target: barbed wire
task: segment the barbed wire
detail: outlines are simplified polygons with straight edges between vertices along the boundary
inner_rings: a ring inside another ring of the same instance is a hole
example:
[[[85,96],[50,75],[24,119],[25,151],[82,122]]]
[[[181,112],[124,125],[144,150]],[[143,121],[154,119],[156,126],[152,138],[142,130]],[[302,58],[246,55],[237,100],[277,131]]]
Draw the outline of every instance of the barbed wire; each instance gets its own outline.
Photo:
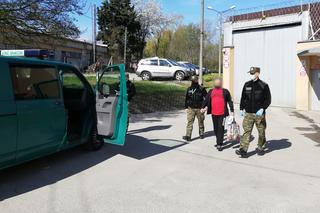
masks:
[[[310,40],[320,39],[320,0],[292,0],[274,4],[264,5],[256,7],[237,10],[234,10],[232,13],[228,14],[226,21],[236,22],[253,20],[258,19],[264,19],[270,17],[285,15],[294,14],[300,14],[305,11],[309,11],[310,21]]]

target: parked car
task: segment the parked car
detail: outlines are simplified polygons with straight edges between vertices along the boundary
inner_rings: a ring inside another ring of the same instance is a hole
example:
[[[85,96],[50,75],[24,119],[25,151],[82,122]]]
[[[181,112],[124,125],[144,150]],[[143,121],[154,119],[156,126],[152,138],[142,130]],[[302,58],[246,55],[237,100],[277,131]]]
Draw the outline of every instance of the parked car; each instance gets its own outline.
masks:
[[[197,71],[194,65],[188,62],[184,61],[179,61],[178,63],[181,65],[186,67],[189,68],[192,73],[192,75],[197,75]]]
[[[175,61],[173,60],[155,57],[151,58],[143,59],[139,62],[136,74],[144,80],[150,80],[153,78],[173,78],[176,80],[180,81],[192,75],[192,71],[190,71],[190,69],[179,64]]]
[[[116,65],[105,69],[97,74],[97,86],[93,89],[84,76],[72,65],[44,60],[10,57],[0,57],[0,137],[1,141],[0,148],[0,170],[27,161],[83,144],[91,150],[97,150],[105,143],[120,145],[125,144],[126,128],[128,116],[128,105],[126,91],[126,85],[124,65]],[[113,76],[113,81],[107,80],[111,69],[113,74],[117,70],[120,80]],[[114,93],[113,90],[120,82],[120,92]]]

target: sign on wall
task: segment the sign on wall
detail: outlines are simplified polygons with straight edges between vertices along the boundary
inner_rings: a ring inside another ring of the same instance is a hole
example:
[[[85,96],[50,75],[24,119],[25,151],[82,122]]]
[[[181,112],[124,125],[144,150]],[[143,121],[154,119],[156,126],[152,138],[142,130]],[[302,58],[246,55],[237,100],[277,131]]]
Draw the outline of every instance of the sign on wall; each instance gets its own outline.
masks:
[[[25,56],[25,54],[24,50],[1,50],[1,56],[6,56],[17,57],[21,57]]]

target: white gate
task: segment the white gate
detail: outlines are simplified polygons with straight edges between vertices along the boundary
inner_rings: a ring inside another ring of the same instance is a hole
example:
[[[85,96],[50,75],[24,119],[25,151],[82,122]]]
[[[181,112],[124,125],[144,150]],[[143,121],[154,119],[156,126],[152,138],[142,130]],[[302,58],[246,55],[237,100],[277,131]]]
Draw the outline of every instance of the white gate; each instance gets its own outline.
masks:
[[[237,31],[233,32],[233,41],[235,53],[235,63],[234,92],[235,96],[234,98],[236,102],[240,102],[241,93],[244,83],[249,80],[249,74],[247,73],[252,66],[261,67],[261,79],[269,84],[272,95],[272,106],[291,107],[295,107],[296,103],[296,68],[297,46],[297,42],[301,40],[302,34],[301,25],[294,25],[292,26],[283,26]]]
[[[311,71],[312,75],[311,93],[311,110],[316,110],[320,111],[320,70],[316,70],[318,71]]]

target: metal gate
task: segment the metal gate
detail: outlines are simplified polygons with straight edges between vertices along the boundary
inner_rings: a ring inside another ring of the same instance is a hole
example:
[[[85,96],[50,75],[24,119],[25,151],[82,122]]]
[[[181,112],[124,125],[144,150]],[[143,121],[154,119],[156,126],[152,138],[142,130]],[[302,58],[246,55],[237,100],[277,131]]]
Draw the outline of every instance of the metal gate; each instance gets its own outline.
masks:
[[[236,31],[233,32],[233,41],[235,53],[235,65],[234,92],[235,96],[234,98],[236,102],[240,102],[241,93],[244,83],[249,80],[248,70],[253,66],[261,67],[261,79],[269,84],[272,95],[272,106],[291,107],[295,107],[296,103],[296,68],[297,46],[297,42],[301,40],[302,34],[302,30],[301,25],[288,25],[286,26],[271,27],[265,28]]]
[[[312,75],[311,93],[311,110],[316,110],[320,111],[320,70],[313,70],[315,71],[311,71]]]

